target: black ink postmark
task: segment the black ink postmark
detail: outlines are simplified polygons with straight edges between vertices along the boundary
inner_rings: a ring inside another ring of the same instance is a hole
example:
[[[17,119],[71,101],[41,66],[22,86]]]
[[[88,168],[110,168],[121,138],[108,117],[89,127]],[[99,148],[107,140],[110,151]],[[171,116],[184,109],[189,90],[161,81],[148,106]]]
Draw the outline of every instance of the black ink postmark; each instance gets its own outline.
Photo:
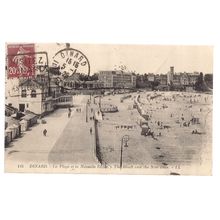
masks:
[[[67,44],[67,47],[61,50],[60,50],[53,56],[51,65],[52,72],[50,72],[57,76],[56,77],[56,84],[62,88],[66,90],[72,90],[73,88],[66,86],[66,82],[70,79],[74,79],[75,80],[80,84],[79,76],[80,74],[85,75],[90,75],[90,64],[88,59],[84,53],[76,49],[72,48],[71,49],[69,44]]]
[[[66,77],[72,76],[76,74],[82,74],[89,75],[90,73],[90,64],[88,59],[85,54],[84,54],[80,51],[76,49],[70,48],[68,47],[57,52],[54,56],[52,62],[52,67],[55,68],[59,68],[59,70],[61,74],[61,76]]]

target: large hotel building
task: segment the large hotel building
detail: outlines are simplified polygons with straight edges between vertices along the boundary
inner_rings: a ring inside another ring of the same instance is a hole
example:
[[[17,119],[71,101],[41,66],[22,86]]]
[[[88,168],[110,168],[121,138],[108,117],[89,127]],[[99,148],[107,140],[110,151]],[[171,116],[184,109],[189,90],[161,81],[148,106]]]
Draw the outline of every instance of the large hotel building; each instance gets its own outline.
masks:
[[[99,81],[103,82],[104,89],[105,88],[135,88],[136,86],[136,76],[132,73],[120,71],[100,71],[98,75],[98,77]]]

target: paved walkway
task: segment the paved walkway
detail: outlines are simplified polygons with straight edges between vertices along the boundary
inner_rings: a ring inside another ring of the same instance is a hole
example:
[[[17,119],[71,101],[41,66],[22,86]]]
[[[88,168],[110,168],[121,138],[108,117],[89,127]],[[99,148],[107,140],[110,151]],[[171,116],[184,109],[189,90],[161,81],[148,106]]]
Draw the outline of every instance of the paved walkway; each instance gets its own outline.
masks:
[[[32,127],[27,131],[23,133],[21,138],[14,139],[10,144],[5,150],[5,167],[10,166],[14,162],[43,162],[47,164],[48,154],[54,145],[69,121],[67,114],[68,113],[67,109],[59,109],[44,118],[47,123],[42,125],[41,123],[37,124]],[[47,129],[48,132],[46,137],[43,136],[43,129]]]
[[[77,112],[73,115],[59,138],[50,152],[48,158],[49,163],[58,164],[69,164],[67,163],[76,164],[87,164],[94,165],[98,163],[95,154],[95,147],[94,128],[94,124],[93,120],[90,120],[91,115],[91,111],[88,105],[88,119],[86,123],[86,101],[88,97],[86,95],[82,101],[81,109],[81,113]],[[90,134],[90,128],[92,128],[92,134]]]
[[[68,118],[68,109],[58,109],[53,113],[45,117],[47,124],[42,124],[40,123],[30,128],[30,130],[22,133],[23,137],[13,140],[8,148],[5,149],[5,167],[11,167],[14,163],[16,167],[18,163],[48,163],[48,159],[50,163],[92,164],[95,165],[97,162],[95,154],[94,120],[89,120],[93,113],[88,105],[88,122],[86,122],[86,102],[90,96],[74,96],[74,102],[75,106],[72,110],[71,118]],[[46,128],[48,132],[46,138],[42,132]],[[75,110],[81,108],[81,113]],[[92,126],[92,134],[90,134],[90,129]]]

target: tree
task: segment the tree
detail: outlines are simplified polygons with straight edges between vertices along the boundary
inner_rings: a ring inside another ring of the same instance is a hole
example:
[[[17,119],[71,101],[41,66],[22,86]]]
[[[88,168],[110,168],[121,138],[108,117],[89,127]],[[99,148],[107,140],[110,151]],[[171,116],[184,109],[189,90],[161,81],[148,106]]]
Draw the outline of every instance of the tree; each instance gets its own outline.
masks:
[[[91,80],[98,80],[98,75],[99,74],[95,73],[91,76]]]
[[[170,91],[174,91],[175,89],[175,85],[174,87],[173,81],[170,81],[170,83],[169,87]]]
[[[204,79],[204,81],[207,86],[212,89],[213,87],[213,74],[205,74]]]
[[[152,90],[156,90],[154,89],[160,84],[159,81],[155,81],[151,82],[151,84]]]

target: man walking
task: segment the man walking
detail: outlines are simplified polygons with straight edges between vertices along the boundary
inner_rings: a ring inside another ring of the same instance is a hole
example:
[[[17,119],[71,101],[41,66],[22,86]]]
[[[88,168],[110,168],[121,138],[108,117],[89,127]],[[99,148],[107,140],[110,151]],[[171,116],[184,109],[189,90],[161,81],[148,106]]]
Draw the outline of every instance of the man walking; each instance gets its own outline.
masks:
[[[47,129],[44,129],[43,131],[43,135],[46,136],[47,132]]]
[[[72,117],[71,116],[71,108],[69,106],[68,111],[68,118]]]

